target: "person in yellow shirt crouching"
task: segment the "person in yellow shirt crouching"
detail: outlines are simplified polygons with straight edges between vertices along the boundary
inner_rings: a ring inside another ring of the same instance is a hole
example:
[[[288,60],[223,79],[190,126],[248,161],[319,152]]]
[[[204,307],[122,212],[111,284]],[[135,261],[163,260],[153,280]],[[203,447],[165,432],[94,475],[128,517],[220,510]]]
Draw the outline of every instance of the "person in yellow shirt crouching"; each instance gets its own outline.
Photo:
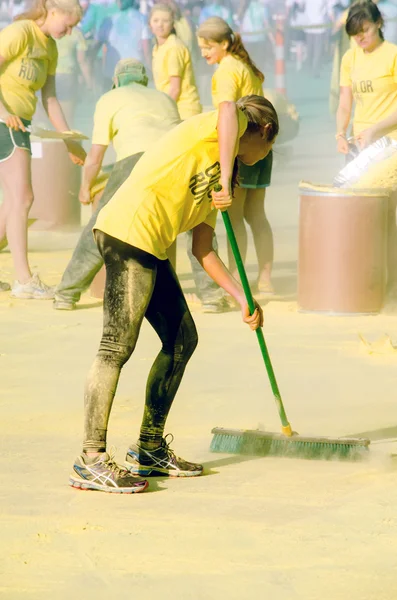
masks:
[[[152,31],[156,38],[156,43],[153,49],[153,57],[152,66],[154,82],[157,89],[166,93],[176,101],[181,119],[184,120],[200,113],[202,109],[194,76],[190,52],[175,34],[174,25],[174,15],[171,7],[163,4],[155,4],[151,11],[149,23]]]
[[[346,31],[356,44],[346,52],[342,59],[340,75],[340,96],[336,119],[336,136],[338,152],[347,154],[349,150],[347,135],[353,111],[353,102],[355,107],[352,123],[352,133],[357,143],[363,149],[384,135],[397,139],[397,45],[385,41],[382,31],[383,18],[376,4],[370,0],[353,4],[349,10],[346,22]],[[388,289],[393,295],[397,295],[397,235],[396,218],[397,192],[390,195],[388,230]]]
[[[232,204],[232,198],[236,157],[247,164],[253,164],[268,154],[278,133],[278,117],[271,103],[262,97],[252,95],[236,102],[223,102],[218,111],[200,114],[182,123],[167,133],[142,156],[129,177],[99,214],[94,228],[97,244],[106,264],[106,286],[104,298],[104,329],[98,353],[88,376],[85,398],[85,430],[82,454],[76,458],[69,482],[74,488],[123,493],[142,492],[147,486],[146,480],[136,476],[163,475],[189,477],[201,475],[204,466],[179,458],[170,447],[173,437],[164,436],[166,420],[187,364],[197,345],[197,335],[194,323],[176,275],[167,257],[167,250],[181,232],[193,229],[193,252],[205,271],[235,299],[241,308],[243,320],[254,330],[262,325],[263,313],[258,304],[251,317],[241,285],[232,277],[212,247],[212,236],[217,217],[216,209],[225,210]],[[150,371],[146,388],[146,401],[138,443],[131,444],[126,455],[126,468],[120,467],[106,451],[108,421],[121,370],[134,351],[144,317],[151,324],[161,340],[161,349]],[[213,191],[218,181],[222,189],[218,192]]]
[[[99,100],[95,108],[92,144],[85,163],[79,198],[82,204],[89,204],[91,200],[91,190],[100,171],[107,148],[112,142],[116,155],[116,161],[101,199],[89,222],[82,233],[71,259],[55,292],[54,308],[60,310],[73,310],[80,299],[81,295],[90,285],[104,262],[91,233],[99,212],[131,174],[132,170],[144,152],[157,143],[160,137],[180,122],[178,111],[175,103],[168,95],[153,89],[147,88],[148,79],[144,65],[133,58],[120,60],[115,67],[113,89],[104,94]]]

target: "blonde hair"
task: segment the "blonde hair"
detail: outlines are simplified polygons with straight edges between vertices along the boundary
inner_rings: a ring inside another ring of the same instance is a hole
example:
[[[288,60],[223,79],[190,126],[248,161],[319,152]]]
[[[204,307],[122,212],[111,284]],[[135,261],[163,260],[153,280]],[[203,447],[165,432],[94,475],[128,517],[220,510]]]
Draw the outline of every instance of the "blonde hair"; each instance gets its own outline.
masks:
[[[159,3],[155,3],[152,7],[150,12],[149,23],[155,13],[158,12],[165,12],[169,14],[172,19],[173,23],[175,20],[175,13],[171,6],[167,4]]]
[[[82,15],[82,9],[79,3],[79,0],[35,0],[31,8],[25,12],[17,16],[14,20],[32,20],[34,21],[45,20],[49,11],[54,10],[67,14],[72,14],[81,19]]]
[[[263,83],[265,78],[262,72],[259,70],[251,59],[246,49],[245,48],[240,35],[232,30],[228,24],[221,17],[211,17],[202,23],[197,30],[197,36],[205,40],[220,43],[228,41],[227,52],[238,58],[250,68],[259,80]]]
[[[266,132],[267,141],[272,142],[279,132],[279,122],[277,113],[273,105],[270,101],[263,97],[255,95],[248,95],[238,100],[236,104],[238,109],[246,115],[248,121],[247,132],[254,132],[258,131],[266,126],[265,132]]]

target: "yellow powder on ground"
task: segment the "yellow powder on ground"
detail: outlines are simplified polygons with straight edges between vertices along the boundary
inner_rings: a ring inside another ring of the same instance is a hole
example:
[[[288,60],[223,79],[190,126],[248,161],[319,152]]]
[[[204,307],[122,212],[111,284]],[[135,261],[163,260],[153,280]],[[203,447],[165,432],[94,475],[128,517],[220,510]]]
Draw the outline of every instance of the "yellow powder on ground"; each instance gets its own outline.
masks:
[[[314,191],[320,193],[324,193],[342,196],[365,196],[374,197],[387,196],[389,190],[379,189],[383,186],[376,185],[377,189],[373,186],[367,186],[361,185],[361,180],[356,183],[354,188],[346,188],[334,187],[330,185],[317,184],[305,181],[300,181],[299,186],[299,190],[303,192],[306,191]]]
[[[358,188],[364,188],[369,189],[378,188],[383,188],[387,190],[393,190],[397,189],[397,152],[395,152],[390,156],[381,162],[376,163],[367,170],[354,185]]]

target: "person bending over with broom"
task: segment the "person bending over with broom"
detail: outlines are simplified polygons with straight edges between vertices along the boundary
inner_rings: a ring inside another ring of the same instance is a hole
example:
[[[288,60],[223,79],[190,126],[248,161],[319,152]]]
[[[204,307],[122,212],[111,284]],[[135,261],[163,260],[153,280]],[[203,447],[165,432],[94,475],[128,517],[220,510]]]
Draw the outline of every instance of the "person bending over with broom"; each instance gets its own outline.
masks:
[[[85,392],[85,430],[82,454],[76,458],[69,482],[75,488],[124,493],[142,492],[149,483],[140,477],[159,474],[174,476],[199,476],[204,467],[177,457],[164,434],[166,420],[186,366],[197,345],[196,329],[177,278],[167,258],[166,252],[179,234],[193,228],[193,253],[207,273],[237,301],[241,307],[243,321],[253,330],[263,325],[263,311],[256,302],[255,311],[251,315],[241,286],[230,274],[212,247],[212,236],[217,216],[216,209],[225,210],[232,204],[233,189],[236,178],[236,159],[249,166],[264,158],[271,150],[279,129],[277,114],[272,104],[261,96],[252,95],[235,102],[222,102],[218,110],[192,117],[164,135],[158,143],[143,155],[126,181],[99,214],[93,231],[107,270],[104,309],[103,334],[98,353],[88,376]],[[138,442],[130,445],[126,456],[126,468],[118,465],[106,451],[107,426],[121,369],[133,353],[144,316],[161,339],[162,347],[150,371],[147,384],[145,409]],[[221,184],[221,191],[213,192],[216,184]]]

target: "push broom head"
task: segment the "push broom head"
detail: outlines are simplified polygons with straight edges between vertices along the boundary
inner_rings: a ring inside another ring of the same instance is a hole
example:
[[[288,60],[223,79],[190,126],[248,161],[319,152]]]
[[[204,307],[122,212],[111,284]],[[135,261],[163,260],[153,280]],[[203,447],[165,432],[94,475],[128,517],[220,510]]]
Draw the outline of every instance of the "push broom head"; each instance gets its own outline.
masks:
[[[276,433],[265,432],[258,430],[238,430],[219,428],[215,428],[211,430],[214,435],[210,448],[211,452],[240,454],[258,456],[274,456],[296,458],[331,460],[346,460],[355,461],[365,459],[368,455],[370,440],[362,438],[347,438],[307,437],[294,434],[290,437]]]

